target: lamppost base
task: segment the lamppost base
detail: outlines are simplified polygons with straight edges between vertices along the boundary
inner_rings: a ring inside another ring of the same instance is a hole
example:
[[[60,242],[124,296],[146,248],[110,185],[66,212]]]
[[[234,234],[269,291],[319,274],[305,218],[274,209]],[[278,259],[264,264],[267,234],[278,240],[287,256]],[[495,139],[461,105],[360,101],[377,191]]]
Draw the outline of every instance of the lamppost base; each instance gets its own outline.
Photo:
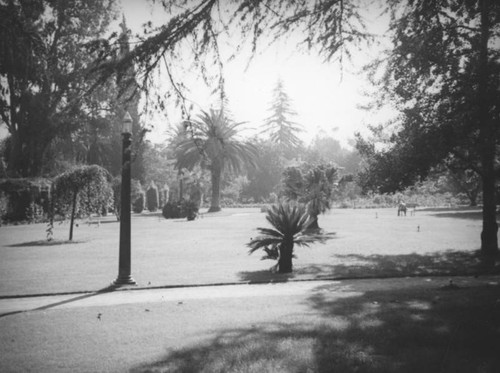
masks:
[[[117,286],[124,285],[137,285],[137,284],[133,278],[129,275],[127,276],[120,276],[115,280],[113,281],[113,285]]]

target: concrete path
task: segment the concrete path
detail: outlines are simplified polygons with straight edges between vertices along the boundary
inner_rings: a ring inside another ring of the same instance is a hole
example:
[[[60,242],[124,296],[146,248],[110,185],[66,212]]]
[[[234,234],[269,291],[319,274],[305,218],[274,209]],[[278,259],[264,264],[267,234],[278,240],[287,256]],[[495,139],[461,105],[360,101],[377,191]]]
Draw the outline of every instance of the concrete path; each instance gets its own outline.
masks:
[[[51,309],[83,308],[87,307],[112,306],[143,303],[180,302],[197,299],[211,299],[215,301],[221,298],[242,298],[288,296],[307,293],[316,287],[341,283],[337,281],[308,281],[304,282],[296,282],[250,285],[251,284],[169,288],[157,289],[139,289],[121,290],[105,292],[80,293],[61,295],[56,295],[9,298],[0,299],[0,317],[10,314]]]

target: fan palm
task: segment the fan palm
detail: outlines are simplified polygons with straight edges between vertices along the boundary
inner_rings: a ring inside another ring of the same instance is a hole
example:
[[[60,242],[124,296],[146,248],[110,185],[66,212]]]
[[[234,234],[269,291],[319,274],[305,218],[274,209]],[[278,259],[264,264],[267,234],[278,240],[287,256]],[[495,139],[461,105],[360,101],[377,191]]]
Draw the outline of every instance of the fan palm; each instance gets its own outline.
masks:
[[[289,200],[297,201],[306,205],[311,218],[310,230],[320,230],[318,223],[318,216],[330,209],[330,202],[334,188],[334,182],[337,177],[337,170],[335,166],[329,165],[318,165],[314,166],[304,165],[300,168],[293,166],[289,167],[284,171],[283,190],[284,197]]]
[[[307,203],[307,207],[312,219],[309,229],[314,229],[319,230],[320,228],[318,224],[318,216],[331,208],[330,203],[333,190],[333,185],[334,181],[337,176],[337,171],[334,166],[318,165],[309,171],[304,178],[306,187],[305,190],[305,194],[302,198],[303,202]]]
[[[182,140],[177,144],[176,151],[177,161],[176,166],[179,170],[185,168],[192,170],[194,166],[198,164],[209,169],[211,174],[211,181],[212,189],[211,204],[209,212],[220,211],[220,191],[222,174],[224,170],[236,172],[240,172],[244,163],[248,163],[253,165],[257,152],[256,148],[250,143],[241,141],[237,138],[240,128],[243,123],[236,123],[228,119],[222,110],[210,110],[210,112],[203,112],[196,120],[188,122],[192,130],[192,135]]]
[[[288,273],[292,272],[292,262],[294,245],[305,246],[315,242],[323,242],[332,237],[332,233],[314,232],[308,229],[312,220],[304,205],[291,202],[283,202],[271,207],[267,212],[266,219],[274,228],[256,228],[261,235],[253,239],[248,244],[251,253],[259,249],[263,249],[270,257],[278,260],[277,269],[279,273]]]

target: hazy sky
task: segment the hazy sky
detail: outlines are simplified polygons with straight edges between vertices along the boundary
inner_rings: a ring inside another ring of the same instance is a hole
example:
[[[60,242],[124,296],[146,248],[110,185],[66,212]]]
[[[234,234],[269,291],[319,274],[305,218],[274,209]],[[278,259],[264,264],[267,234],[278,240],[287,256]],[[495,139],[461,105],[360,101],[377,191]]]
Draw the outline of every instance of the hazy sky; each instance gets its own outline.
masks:
[[[365,132],[367,124],[374,124],[387,118],[387,113],[376,113],[363,111],[356,106],[367,101],[362,92],[368,84],[362,76],[356,74],[362,65],[370,61],[380,48],[375,47],[370,48],[364,47],[362,51],[357,52],[352,63],[345,62],[342,71],[338,63],[322,63],[321,59],[312,54],[298,54],[293,41],[289,43],[271,47],[261,54],[256,56],[246,71],[247,58],[237,58],[233,61],[225,64],[225,82],[231,110],[236,120],[248,122],[249,127],[258,128],[269,115],[272,91],[279,77],[283,80],[285,92],[289,95],[297,115],[294,120],[303,126],[306,131],[301,137],[307,142],[321,130],[327,135],[331,135],[338,139],[345,145],[357,131]],[[170,18],[158,5],[155,9],[145,0],[122,0],[124,13],[129,27],[135,31],[140,30],[140,25],[149,20],[156,24],[164,23]],[[369,30],[374,33],[383,34],[387,26],[387,19],[379,17],[380,11],[377,7],[367,12]],[[197,107],[207,110],[214,101],[203,89],[198,89],[191,97]],[[149,138],[153,141],[163,141],[168,122],[158,117]],[[170,113],[170,122],[180,121],[180,116]],[[233,39],[232,44],[237,45],[237,41]]]

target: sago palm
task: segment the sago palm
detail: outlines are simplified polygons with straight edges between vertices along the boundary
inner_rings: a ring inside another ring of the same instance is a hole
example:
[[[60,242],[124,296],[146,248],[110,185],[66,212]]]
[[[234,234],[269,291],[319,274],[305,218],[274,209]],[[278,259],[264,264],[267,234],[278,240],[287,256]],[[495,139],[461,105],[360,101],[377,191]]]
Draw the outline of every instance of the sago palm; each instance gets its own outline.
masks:
[[[220,192],[221,178],[224,170],[236,172],[240,172],[243,164],[247,163],[254,164],[254,160],[257,152],[255,147],[249,143],[238,140],[238,134],[243,123],[236,123],[229,120],[224,114],[222,110],[210,110],[210,112],[203,112],[196,120],[189,122],[192,131],[191,135],[178,143],[176,149],[177,162],[175,166],[179,169],[186,168],[191,170],[197,164],[209,169],[211,174],[212,194],[210,212],[220,211]]]
[[[323,242],[332,237],[332,233],[313,232],[308,229],[312,220],[304,205],[290,202],[283,202],[271,207],[267,212],[266,218],[273,228],[256,228],[261,235],[253,239],[248,244],[251,254],[259,249],[263,249],[270,256],[278,260],[277,269],[279,273],[288,273],[292,272],[292,262],[294,246],[309,246],[309,244],[316,242]]]

